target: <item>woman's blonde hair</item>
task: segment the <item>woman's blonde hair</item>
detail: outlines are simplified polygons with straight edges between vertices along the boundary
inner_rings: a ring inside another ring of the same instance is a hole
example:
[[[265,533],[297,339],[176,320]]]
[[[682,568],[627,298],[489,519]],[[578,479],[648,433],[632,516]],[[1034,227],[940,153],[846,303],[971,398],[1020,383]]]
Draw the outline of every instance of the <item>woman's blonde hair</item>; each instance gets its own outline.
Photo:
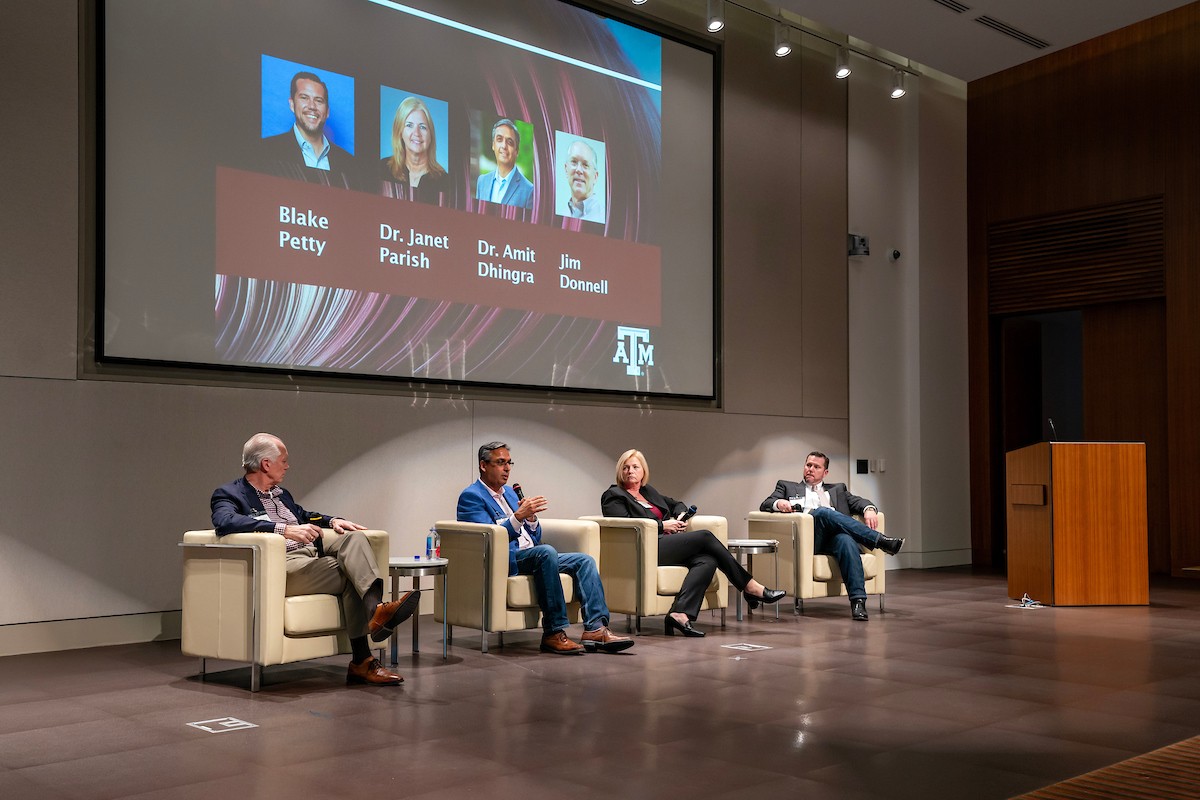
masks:
[[[629,449],[622,454],[618,460],[616,466],[616,481],[617,485],[623,486],[621,471],[626,462],[631,458],[636,457],[642,466],[643,471],[642,484],[648,484],[650,471],[645,457],[638,449]]]
[[[446,170],[436,161],[437,139],[432,115],[426,105],[421,99],[411,96],[404,99],[397,108],[392,127],[392,136],[393,154],[389,160],[389,169],[394,178],[406,184],[409,180],[408,170],[405,158],[406,150],[403,139],[403,127],[409,115],[415,111],[421,111],[426,119],[429,132],[427,150],[428,173],[433,176],[445,174]]]

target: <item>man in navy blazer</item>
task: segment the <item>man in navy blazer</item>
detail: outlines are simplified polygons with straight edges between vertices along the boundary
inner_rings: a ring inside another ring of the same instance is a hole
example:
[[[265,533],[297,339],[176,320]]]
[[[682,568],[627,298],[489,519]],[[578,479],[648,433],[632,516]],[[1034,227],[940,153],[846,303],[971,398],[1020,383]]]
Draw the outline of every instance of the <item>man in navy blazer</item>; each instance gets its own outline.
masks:
[[[371,654],[368,636],[379,642],[391,635],[395,627],[409,617],[419,606],[419,591],[410,591],[396,601],[383,603],[383,579],[362,526],[343,518],[304,510],[280,484],[289,468],[288,449],[278,437],[258,432],[243,445],[243,477],[215,489],[210,500],[212,519],[218,537],[232,533],[258,531],[279,534],[287,540],[285,595],[339,594],[352,650],[352,661],[348,668],[347,683],[398,685],[404,678],[385,669]],[[322,528],[330,528],[339,534],[326,548],[322,543]]]
[[[476,200],[526,208],[532,208],[533,185],[521,172],[516,163],[520,148],[520,136],[515,124],[506,117],[493,124],[491,146],[497,166],[497,170],[478,176],[476,191]]]
[[[542,531],[537,515],[549,507],[544,496],[518,498],[517,492],[507,485],[513,464],[507,444],[495,440],[482,446],[478,450],[479,480],[465,488],[458,497],[457,516],[458,521],[502,525],[509,534],[509,575],[529,575],[533,577],[539,605],[543,615],[543,636],[540,648],[542,652],[573,655],[596,650],[609,653],[619,652],[634,645],[632,638],[614,635],[607,626],[610,617],[596,563],[591,556],[580,553],[560,553],[554,547],[542,543]],[[580,601],[585,630],[579,644],[570,640],[565,632],[569,624],[559,573],[571,575]]]
[[[892,538],[877,532],[878,523],[877,508],[870,501],[850,493],[844,483],[824,483],[829,464],[828,456],[816,450],[808,454],[804,468],[804,484],[779,479],[773,493],[761,503],[760,510],[766,512],[801,512],[810,514],[814,518],[815,552],[835,557],[846,586],[854,621],[867,621],[865,579],[858,545],[896,555],[904,544],[904,538]],[[862,515],[864,522],[853,519],[852,514]]]

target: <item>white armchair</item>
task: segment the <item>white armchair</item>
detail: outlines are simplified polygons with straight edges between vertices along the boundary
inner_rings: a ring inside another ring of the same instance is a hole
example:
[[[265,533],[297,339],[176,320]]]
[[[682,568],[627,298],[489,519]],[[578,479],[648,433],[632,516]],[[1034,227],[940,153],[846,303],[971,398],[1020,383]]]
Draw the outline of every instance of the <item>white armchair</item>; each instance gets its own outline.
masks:
[[[441,554],[449,560],[450,581],[438,582],[435,588],[434,620],[442,622],[443,593],[450,585],[445,601],[448,642],[452,643],[454,625],[481,630],[481,652],[488,652],[488,633],[498,632],[503,647],[503,632],[541,628],[541,613],[532,576],[508,576],[509,542],[507,529],[499,525],[439,520],[434,526],[441,538]],[[541,518],[542,542],[562,552],[578,552],[590,555],[600,564],[601,551],[598,524],[589,521]],[[573,579],[569,575],[560,574],[564,596],[567,600],[568,618],[572,623],[580,621],[579,603],[573,600],[575,589]]]
[[[658,529],[656,520],[632,518],[588,516],[580,519],[597,522],[600,529],[600,571],[610,612],[629,615],[629,630],[640,633],[642,617],[664,615],[668,613],[689,569],[681,566],[660,566],[658,562]],[[721,609],[721,626],[725,627],[725,610],[728,604],[728,579],[718,570],[706,591],[701,609]],[[726,518],[718,516],[695,516],[689,521],[688,530],[710,530],[723,545],[728,541],[728,526]]]
[[[810,515],[799,513],[783,513],[754,511],[747,518],[750,538],[771,539],[779,541],[778,559],[781,588],[794,597],[796,614],[802,612],[804,599],[848,595],[835,559],[831,556],[814,553],[814,521]],[[880,612],[884,610],[885,579],[885,553],[880,549],[861,552],[867,595],[878,595]],[[757,563],[773,556],[752,556],[752,571],[757,575],[761,568]],[[881,534],[885,531],[884,516],[881,512],[877,529]]]
[[[200,676],[205,674],[205,659],[210,658],[251,663],[251,692],[260,689],[262,667],[351,652],[339,596],[326,594],[285,596],[286,574],[286,540],[275,533],[232,533],[218,538],[213,530],[186,532],[183,539],[183,575],[181,649],[185,655],[200,657]],[[389,558],[389,537],[386,531],[364,531],[385,577]],[[322,532],[327,540],[339,534],[327,529]]]

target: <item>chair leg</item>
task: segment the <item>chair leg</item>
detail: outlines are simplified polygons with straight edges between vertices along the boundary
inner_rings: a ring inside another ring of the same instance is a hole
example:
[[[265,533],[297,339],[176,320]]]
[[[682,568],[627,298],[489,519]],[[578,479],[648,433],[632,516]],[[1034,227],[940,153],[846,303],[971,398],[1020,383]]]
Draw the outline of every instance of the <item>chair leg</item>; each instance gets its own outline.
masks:
[[[202,657],[199,660],[199,667],[198,678],[202,681],[204,680],[206,673],[206,659]]]
[[[488,653],[488,633],[485,631],[481,631],[481,652],[485,654]]]
[[[720,610],[720,628],[726,628],[726,610],[723,606]]]
[[[882,614],[885,611],[884,604],[884,594],[880,594],[878,597],[879,603],[879,609]]]
[[[794,615],[798,616],[803,613],[803,600],[800,598],[796,598],[794,608]]]
[[[261,686],[262,666],[254,662],[251,666],[251,686],[250,691],[253,693],[259,692]]]
[[[627,633],[634,633],[633,615],[626,614],[627,626]]]
[[[503,648],[505,646],[504,643],[504,636],[503,632],[499,632],[499,647]]]
[[[453,643],[453,625],[447,624],[446,629],[446,642],[447,646],[451,646]]]

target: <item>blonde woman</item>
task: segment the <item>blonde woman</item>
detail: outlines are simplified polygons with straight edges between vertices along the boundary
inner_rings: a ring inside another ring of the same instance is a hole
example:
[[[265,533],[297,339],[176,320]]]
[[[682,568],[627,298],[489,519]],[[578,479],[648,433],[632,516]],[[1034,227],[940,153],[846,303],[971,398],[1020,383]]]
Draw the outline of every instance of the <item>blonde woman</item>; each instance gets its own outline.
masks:
[[[686,531],[687,523],[675,519],[689,507],[680,501],[663,495],[648,484],[650,470],[644,454],[632,448],[621,455],[616,464],[616,482],[601,497],[603,516],[653,519],[657,520],[659,533],[658,548],[660,566],[686,566],[689,571],[668,615],[664,619],[664,632],[671,636],[677,631],[686,637],[701,637],[706,634],[690,624],[697,618],[705,592],[718,568],[755,608],[760,603],[775,603],[786,594],[782,590],[769,589],[757,582],[720,541],[708,530]]]
[[[393,154],[382,160],[381,164],[385,186],[385,194],[429,203],[438,204],[442,195],[450,190],[450,181],[447,170],[436,161],[437,138],[432,116],[427,106],[421,99],[411,96],[404,99],[397,108],[392,127]]]

